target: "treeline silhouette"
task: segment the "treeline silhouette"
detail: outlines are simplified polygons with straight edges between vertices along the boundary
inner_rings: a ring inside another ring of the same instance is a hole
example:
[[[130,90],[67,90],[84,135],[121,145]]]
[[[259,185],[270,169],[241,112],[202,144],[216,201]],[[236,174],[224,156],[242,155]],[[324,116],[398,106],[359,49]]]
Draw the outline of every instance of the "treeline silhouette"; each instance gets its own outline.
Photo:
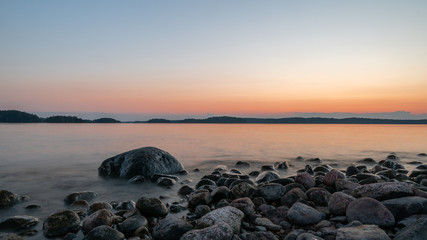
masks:
[[[73,116],[54,116],[46,118],[42,118],[37,116],[37,115],[24,112],[15,110],[0,110],[0,122],[3,123],[121,123],[117,120],[112,118],[101,118],[93,120],[89,120],[83,119]]]

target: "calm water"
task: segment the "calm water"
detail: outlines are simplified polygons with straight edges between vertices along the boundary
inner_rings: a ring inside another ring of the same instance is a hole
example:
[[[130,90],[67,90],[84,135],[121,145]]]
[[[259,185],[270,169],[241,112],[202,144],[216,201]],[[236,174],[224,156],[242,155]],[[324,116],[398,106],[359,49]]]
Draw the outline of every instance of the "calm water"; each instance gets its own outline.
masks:
[[[0,210],[0,218],[12,215],[32,215],[42,219],[57,210],[67,208],[63,202],[64,196],[76,191],[92,190],[100,194],[99,200],[111,201],[136,200],[143,195],[159,197],[161,195],[166,196],[165,202],[180,201],[175,193],[181,185],[177,184],[170,191],[148,183],[132,187],[124,181],[100,179],[97,175],[97,168],[104,159],[128,150],[145,146],[153,146],[166,150],[180,160],[190,173],[185,179],[194,180],[194,186],[203,173],[192,173],[192,169],[210,170],[220,163],[232,168],[238,159],[253,162],[253,167],[242,171],[245,173],[258,168],[264,163],[271,163],[287,160],[291,166],[290,170],[279,172],[283,176],[293,175],[297,169],[304,167],[305,163],[294,159],[298,156],[306,158],[319,157],[324,164],[333,164],[338,168],[344,168],[348,165],[366,157],[371,157],[378,161],[384,159],[389,153],[394,152],[400,157],[402,163],[413,161],[427,162],[427,158],[417,157],[418,153],[427,152],[427,125],[351,125],[257,124],[251,125],[241,124],[0,124],[0,189],[6,189],[19,194],[29,195],[32,200],[8,209]],[[38,204],[44,207],[38,210],[24,210],[26,204]],[[41,223],[35,228],[41,231]],[[405,165],[409,170],[415,166]]]

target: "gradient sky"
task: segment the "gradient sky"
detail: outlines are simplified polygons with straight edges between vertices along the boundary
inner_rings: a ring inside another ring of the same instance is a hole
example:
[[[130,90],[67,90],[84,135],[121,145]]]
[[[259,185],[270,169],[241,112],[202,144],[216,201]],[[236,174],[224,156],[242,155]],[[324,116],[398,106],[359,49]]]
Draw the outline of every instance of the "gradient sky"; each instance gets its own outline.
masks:
[[[372,1],[132,1],[41,1],[1,0],[0,5],[0,109],[15,109],[34,112],[95,112],[141,114],[188,114],[267,115],[294,112],[354,112],[359,113],[388,112],[402,110],[417,114],[427,113],[427,1],[394,1],[390,0]]]

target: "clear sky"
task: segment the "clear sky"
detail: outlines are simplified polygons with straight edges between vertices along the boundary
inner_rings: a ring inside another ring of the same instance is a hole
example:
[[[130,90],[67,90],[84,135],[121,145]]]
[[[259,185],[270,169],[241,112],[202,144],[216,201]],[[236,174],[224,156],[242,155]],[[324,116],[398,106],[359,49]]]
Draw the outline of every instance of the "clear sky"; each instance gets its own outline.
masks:
[[[268,115],[295,112],[350,112],[361,113],[388,112],[402,110],[417,114],[427,113],[427,0],[307,1],[123,1],[61,1],[1,0],[0,5],[0,109],[16,109],[35,112],[96,112],[138,114],[200,115],[209,113],[231,115]]]

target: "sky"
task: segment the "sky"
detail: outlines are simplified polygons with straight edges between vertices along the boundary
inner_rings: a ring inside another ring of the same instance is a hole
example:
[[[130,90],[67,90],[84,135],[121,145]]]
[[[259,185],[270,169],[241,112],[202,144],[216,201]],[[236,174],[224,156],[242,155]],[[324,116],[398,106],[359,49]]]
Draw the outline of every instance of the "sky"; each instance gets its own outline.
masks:
[[[102,113],[133,116],[200,116],[223,115],[246,116],[286,116],[290,113],[377,113],[405,111],[416,116],[427,112],[427,0],[418,0],[300,1],[111,1],[106,0],[78,1],[43,1],[1,0],[0,5],[0,109],[15,109],[32,112]]]

